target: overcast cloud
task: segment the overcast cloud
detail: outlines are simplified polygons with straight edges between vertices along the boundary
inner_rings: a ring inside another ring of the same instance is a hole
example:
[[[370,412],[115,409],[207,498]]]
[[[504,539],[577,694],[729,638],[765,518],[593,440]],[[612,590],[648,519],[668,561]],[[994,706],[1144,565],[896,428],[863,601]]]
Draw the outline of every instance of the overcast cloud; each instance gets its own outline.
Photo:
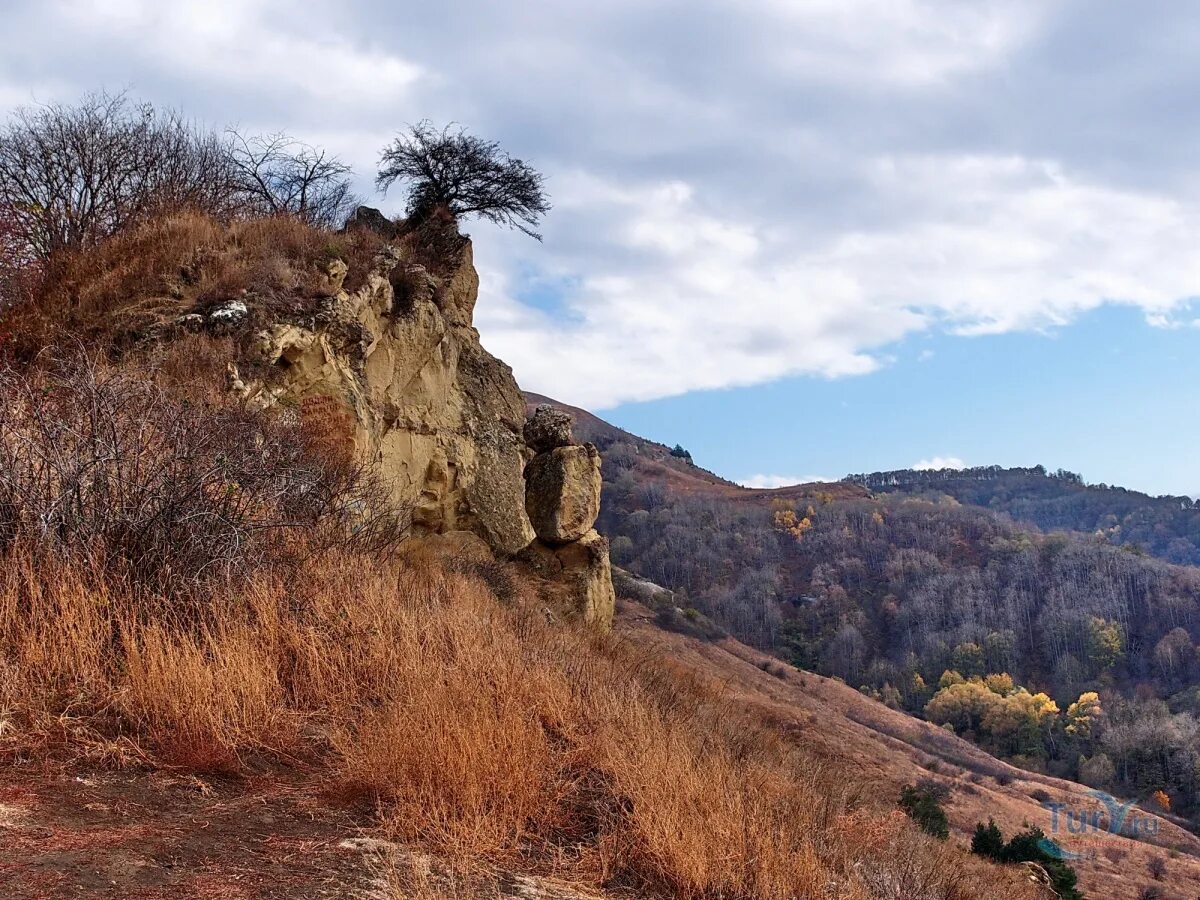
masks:
[[[1195,321],[1188,302],[1200,291],[1200,186],[1195,175],[1200,9],[1178,3],[1100,4],[1063,0],[759,0],[734,4],[632,1],[425,4],[378,2],[6,0],[0,47],[0,107],[122,87],[216,125],[289,132],[337,151],[357,167],[366,191],[379,149],[402,124],[424,118],[461,122],[546,171],[554,205],[542,244],[480,224],[472,225],[484,288],[476,321],[489,348],[511,364],[524,387],[592,408],[710,388],[761,383],[787,375],[854,376],[887,366],[889,347],[904,336],[932,329],[969,334],[1055,327],[1105,302],[1139,306],[1155,327]]]

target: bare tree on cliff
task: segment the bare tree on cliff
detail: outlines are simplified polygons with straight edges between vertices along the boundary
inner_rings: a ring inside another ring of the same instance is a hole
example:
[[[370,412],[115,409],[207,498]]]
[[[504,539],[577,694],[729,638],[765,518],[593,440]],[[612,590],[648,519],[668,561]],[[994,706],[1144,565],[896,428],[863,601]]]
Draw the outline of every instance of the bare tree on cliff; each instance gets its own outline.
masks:
[[[445,209],[456,219],[475,216],[516,229],[541,241],[541,236],[535,230],[542,216],[551,208],[544,187],[544,176],[522,160],[511,157],[495,143],[471,135],[461,128],[449,126],[439,130],[427,120],[412,126],[382,152],[377,184],[383,192],[398,180],[408,184],[408,213],[411,221],[420,222],[440,209]]]
[[[234,194],[246,207],[270,215],[294,215],[312,224],[329,227],[341,226],[358,201],[353,195],[349,178],[350,167],[323,149],[311,146],[282,133],[249,137],[230,129],[228,136],[229,156],[234,172]]]

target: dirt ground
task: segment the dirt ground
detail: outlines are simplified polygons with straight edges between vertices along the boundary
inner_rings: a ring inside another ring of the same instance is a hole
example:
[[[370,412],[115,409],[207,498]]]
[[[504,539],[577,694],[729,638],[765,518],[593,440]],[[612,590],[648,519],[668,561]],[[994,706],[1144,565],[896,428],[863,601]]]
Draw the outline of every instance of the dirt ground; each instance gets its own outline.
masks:
[[[82,897],[91,898],[253,900],[334,898],[448,900],[519,898],[523,900],[602,900],[602,896],[565,883],[462,863],[454,865],[399,847],[374,835],[368,810],[348,811],[338,798],[324,795],[320,775],[279,769],[244,778],[211,780],[147,771],[97,772],[48,766],[10,765],[0,768],[0,899],[5,900],[44,900]]]
[[[274,774],[224,782],[158,773],[87,773],[69,769],[56,771],[18,765],[0,770],[0,895],[9,898],[116,897],[311,898],[381,895],[378,856],[364,849],[360,822],[321,798],[319,786],[301,777]]]

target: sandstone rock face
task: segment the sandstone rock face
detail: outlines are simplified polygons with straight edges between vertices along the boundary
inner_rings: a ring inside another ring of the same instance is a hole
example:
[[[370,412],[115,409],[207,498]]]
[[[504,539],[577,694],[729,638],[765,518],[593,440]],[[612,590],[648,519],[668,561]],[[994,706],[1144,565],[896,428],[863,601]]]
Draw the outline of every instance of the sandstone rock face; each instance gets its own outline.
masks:
[[[538,538],[521,554],[524,561],[551,581],[557,582],[563,595],[562,606],[588,623],[609,629],[616,606],[607,541],[592,528],[600,512],[601,488],[601,459],[597,448],[591,444],[576,445],[572,436],[570,416],[549,406],[539,407],[525,424],[523,431],[527,444],[538,453],[525,467],[525,506]]]
[[[313,317],[272,326],[256,336],[260,361],[273,368],[272,375],[253,380],[231,372],[231,382],[253,402],[263,405],[301,402],[314,397],[330,397],[354,422],[351,439],[357,452],[375,461],[393,486],[393,500],[411,510],[415,533],[475,532],[499,553],[514,554],[535,539],[524,505],[524,403],[510,368],[485,351],[470,320],[479,286],[468,241],[446,278],[437,279],[421,267],[405,263],[398,249],[389,248],[377,258],[362,287],[350,293],[343,289],[344,267],[332,266],[327,274],[330,293]],[[393,280],[405,284],[404,309],[397,309]]]
[[[612,580],[607,540],[594,530],[590,530],[578,540],[562,546],[553,546],[537,539],[521,554],[521,558],[537,572],[561,585],[565,594],[563,606],[586,623],[604,629],[610,628],[615,610],[615,595]]]
[[[560,446],[538,455],[527,464],[525,472],[525,503],[528,516],[539,539],[550,545],[560,545],[580,540],[591,530],[599,514],[601,489],[601,463],[599,451],[591,444],[570,446]]]
[[[569,414],[550,405],[544,404],[537,407],[533,414],[526,422],[523,429],[523,436],[526,443],[535,453],[541,453],[572,444],[572,419]]]
[[[256,361],[243,372],[230,366],[229,386],[256,406],[299,405],[306,415],[323,415],[337,434],[340,445],[375,463],[392,487],[393,501],[411,512],[413,532],[450,551],[516,556],[547,579],[547,590],[569,614],[602,628],[610,627],[615,605],[607,541],[592,528],[600,511],[600,455],[593,445],[573,442],[570,416],[546,406],[526,424],[524,403],[510,368],[485,351],[471,322],[479,286],[470,243],[453,233],[454,265],[439,268],[440,278],[409,262],[394,245],[380,253],[358,289],[345,290],[349,273],[344,263],[333,261],[321,272],[324,297],[314,314],[273,324],[255,335]],[[370,210],[361,210],[356,225],[388,233],[392,223]]]

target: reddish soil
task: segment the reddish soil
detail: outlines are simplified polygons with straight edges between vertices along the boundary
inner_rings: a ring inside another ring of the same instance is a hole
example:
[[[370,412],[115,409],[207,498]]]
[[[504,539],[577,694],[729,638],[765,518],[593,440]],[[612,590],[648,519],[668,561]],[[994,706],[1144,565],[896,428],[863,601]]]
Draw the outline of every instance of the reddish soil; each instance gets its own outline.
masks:
[[[140,772],[90,773],[81,771],[41,769],[28,765],[0,769],[0,897],[15,898],[119,897],[124,898],[314,898],[364,896],[374,883],[369,857],[354,840],[362,823],[322,798],[319,785],[296,774],[274,774],[228,781]]]

